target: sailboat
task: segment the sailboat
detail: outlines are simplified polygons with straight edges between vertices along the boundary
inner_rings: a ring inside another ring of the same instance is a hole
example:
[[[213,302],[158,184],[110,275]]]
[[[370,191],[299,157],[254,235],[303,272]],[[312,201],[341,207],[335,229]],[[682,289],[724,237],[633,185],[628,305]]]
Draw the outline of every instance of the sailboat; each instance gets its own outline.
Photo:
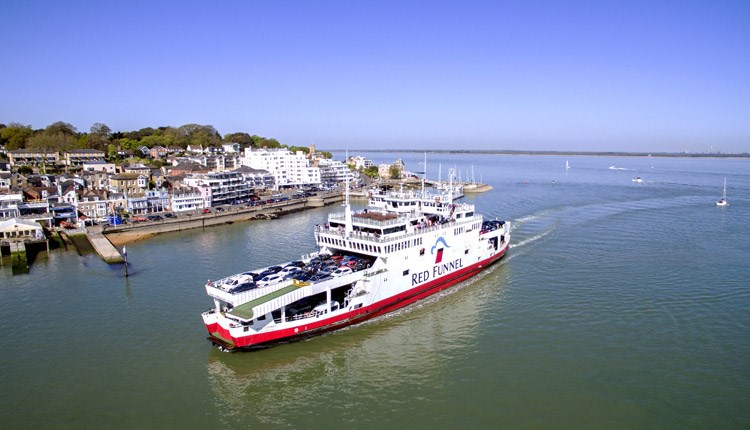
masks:
[[[570,169],[570,166],[568,161],[566,159],[566,167],[565,165],[566,171]]]
[[[728,202],[726,198],[726,176],[724,179],[723,195],[721,199],[716,202],[716,205],[719,206],[727,206],[728,204]]]

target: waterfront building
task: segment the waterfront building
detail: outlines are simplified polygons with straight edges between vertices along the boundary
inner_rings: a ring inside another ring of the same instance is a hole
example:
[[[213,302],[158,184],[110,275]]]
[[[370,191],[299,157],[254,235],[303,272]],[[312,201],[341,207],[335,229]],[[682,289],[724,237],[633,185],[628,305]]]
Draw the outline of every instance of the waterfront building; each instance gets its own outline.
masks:
[[[350,181],[356,179],[354,174],[345,163],[337,160],[322,158],[318,160],[318,166],[320,170],[321,180],[322,183],[334,183],[345,182],[348,178]]]
[[[144,195],[138,195],[136,196],[127,196],[127,211],[132,214],[136,215],[145,214],[149,212],[148,198]]]
[[[177,188],[173,189],[170,202],[171,210],[176,213],[193,211],[203,209],[204,207],[204,199],[201,193],[193,187],[186,187],[184,188]]]
[[[378,167],[378,173],[379,177],[387,179],[391,178],[390,177],[390,170],[392,166],[396,166],[399,172],[399,178],[403,177],[405,166],[402,160],[398,159],[392,164],[380,164]]]
[[[0,219],[6,219],[19,217],[20,215],[18,208],[19,204],[23,203],[23,194],[20,192],[14,192],[0,195]]]
[[[252,184],[248,183],[240,172],[220,172],[222,173],[193,174],[186,177],[183,182],[187,185],[199,189],[205,200],[205,207],[217,206],[230,203],[236,200],[242,200],[250,198],[255,193]]]
[[[93,220],[107,216],[107,206],[106,193],[102,191],[86,189],[79,191],[79,195],[77,201],[77,208],[78,212]]]
[[[320,169],[311,165],[310,161],[302,151],[298,151],[294,153],[285,148],[277,149],[262,148],[260,149],[246,148],[241,164],[255,169],[266,170],[274,176],[276,189],[280,188],[295,187],[305,185],[315,185],[321,183]]]
[[[13,219],[0,221],[0,238],[7,240],[28,239],[41,240],[45,238],[42,226],[36,221]]]
[[[161,212],[167,210],[169,210],[170,200],[168,191],[165,189],[156,189],[154,190],[149,190],[145,191],[145,196],[147,200],[148,206],[148,212]]]
[[[362,156],[351,156],[346,163],[353,164],[356,169],[367,169],[367,168],[375,165],[373,161]]]
[[[147,186],[147,176],[140,174],[135,174],[131,173],[129,174],[124,174],[114,175],[109,178],[109,191],[116,193],[123,193],[131,196],[142,195]]]
[[[246,166],[241,166],[234,170],[234,171],[242,174],[246,181],[252,185],[253,189],[257,191],[275,189],[275,178],[271,173],[265,170],[256,169]]]

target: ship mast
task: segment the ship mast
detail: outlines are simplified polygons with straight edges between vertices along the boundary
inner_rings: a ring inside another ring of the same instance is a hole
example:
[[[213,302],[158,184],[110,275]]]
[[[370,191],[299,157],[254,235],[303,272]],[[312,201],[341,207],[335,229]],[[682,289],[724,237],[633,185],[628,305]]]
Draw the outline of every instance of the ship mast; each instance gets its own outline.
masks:
[[[349,184],[350,170],[347,164],[347,171],[345,181],[345,233],[348,238],[353,231],[353,224],[352,215],[349,196]],[[346,152],[346,161],[348,158],[348,149]],[[345,166],[346,162],[345,160]]]
[[[426,151],[424,154],[424,163],[423,165],[424,169],[421,186],[421,198],[425,198],[426,195],[425,190],[425,184],[427,169],[427,164]]]

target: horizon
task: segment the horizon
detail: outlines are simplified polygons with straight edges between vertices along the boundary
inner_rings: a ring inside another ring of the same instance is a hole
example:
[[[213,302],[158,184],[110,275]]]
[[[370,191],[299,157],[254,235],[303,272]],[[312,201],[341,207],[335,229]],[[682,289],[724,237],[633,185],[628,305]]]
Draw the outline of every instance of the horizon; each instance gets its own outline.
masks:
[[[212,126],[223,135],[240,131],[272,138],[287,146],[353,147],[416,151],[429,147],[431,151],[464,150],[726,154],[750,153],[750,59],[746,47],[750,45],[750,3],[735,1],[678,4],[642,2],[535,2],[520,4],[476,1],[471,3],[325,2],[310,4],[281,1],[270,3],[133,2],[129,4],[43,1],[0,5],[6,23],[0,30],[5,49],[1,85],[0,123],[19,122],[39,129],[61,120],[86,133],[93,123],[104,123],[117,132],[195,123]]]

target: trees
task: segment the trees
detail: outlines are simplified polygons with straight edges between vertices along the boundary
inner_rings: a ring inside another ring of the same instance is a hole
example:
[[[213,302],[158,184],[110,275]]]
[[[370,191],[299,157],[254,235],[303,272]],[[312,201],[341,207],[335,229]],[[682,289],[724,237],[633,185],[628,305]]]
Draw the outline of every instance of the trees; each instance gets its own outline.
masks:
[[[18,123],[12,122],[0,130],[0,144],[4,144],[7,150],[12,150],[25,148],[29,137],[34,133],[30,125],[25,125]]]
[[[378,167],[376,166],[370,166],[363,170],[364,174],[371,178],[377,178],[379,174]]]
[[[251,136],[247,133],[241,132],[226,134],[222,140],[226,143],[239,143],[243,148],[253,146],[253,140]]]
[[[68,123],[62,121],[58,121],[46,127],[44,131],[49,135],[53,135],[60,134],[68,136],[76,136],[77,132],[76,128],[72,125]]]
[[[33,174],[33,168],[29,166],[25,165],[23,165],[18,167],[17,172],[20,174]]]
[[[389,169],[389,178],[392,179],[400,179],[401,175],[401,172],[397,165],[393,164]]]

